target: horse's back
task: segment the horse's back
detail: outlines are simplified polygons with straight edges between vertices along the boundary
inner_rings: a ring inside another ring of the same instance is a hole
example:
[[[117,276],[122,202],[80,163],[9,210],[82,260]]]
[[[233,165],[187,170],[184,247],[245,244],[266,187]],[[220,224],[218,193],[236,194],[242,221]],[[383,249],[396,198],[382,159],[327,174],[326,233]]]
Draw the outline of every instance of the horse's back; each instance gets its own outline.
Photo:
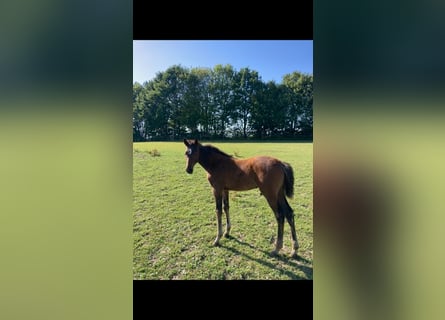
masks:
[[[267,156],[258,156],[250,158],[250,159],[252,167],[258,175],[260,173],[264,174],[276,171],[281,171],[281,164],[282,162],[278,159],[273,157]]]
[[[283,173],[282,166],[282,162],[276,158],[268,156],[257,156],[246,159],[240,160],[239,164],[248,175],[253,178],[259,187],[265,183],[269,183],[274,180],[281,184],[282,180]]]

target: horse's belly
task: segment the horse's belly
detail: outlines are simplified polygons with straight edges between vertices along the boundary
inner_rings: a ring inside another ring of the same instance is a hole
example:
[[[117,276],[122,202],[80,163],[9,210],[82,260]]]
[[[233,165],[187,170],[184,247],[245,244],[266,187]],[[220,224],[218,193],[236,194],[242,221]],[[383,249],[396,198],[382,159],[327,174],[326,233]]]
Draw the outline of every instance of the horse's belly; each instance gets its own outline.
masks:
[[[258,187],[255,181],[249,177],[244,175],[228,181],[226,183],[226,189],[231,190],[237,191],[241,191],[253,189]]]

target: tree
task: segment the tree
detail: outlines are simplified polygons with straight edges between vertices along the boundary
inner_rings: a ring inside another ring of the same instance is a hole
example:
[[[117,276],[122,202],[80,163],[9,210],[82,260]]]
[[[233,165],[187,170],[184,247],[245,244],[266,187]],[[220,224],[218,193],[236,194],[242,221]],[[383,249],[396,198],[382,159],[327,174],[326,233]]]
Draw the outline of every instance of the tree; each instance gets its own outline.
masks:
[[[294,72],[283,77],[283,85],[288,88],[287,94],[289,103],[288,112],[288,120],[287,118],[288,127],[293,134],[308,136],[312,137],[313,125],[313,76],[308,74],[303,74],[298,72]]]
[[[146,139],[143,135],[144,127],[143,115],[144,115],[143,89],[145,88],[139,83],[137,82],[133,84],[133,141],[142,141]]]
[[[261,139],[280,136],[283,135],[286,110],[285,100],[283,98],[283,88],[281,85],[277,85],[274,81],[271,81],[266,84],[263,84],[261,90],[258,91],[257,100],[252,111],[252,122],[256,137]]]
[[[263,83],[257,72],[244,67],[238,72],[230,65],[216,65],[213,69],[205,68],[194,68],[190,70],[179,65],[175,65],[156,74],[155,78],[141,85],[137,82],[133,84],[133,141],[177,139],[187,135],[199,136],[201,138],[223,138],[228,136],[249,138],[252,134],[258,138],[293,137],[301,136],[312,137],[313,121],[312,113],[313,95],[313,76],[296,72],[284,76],[282,85],[272,82]]]
[[[235,71],[231,65],[216,65],[212,72],[212,76],[209,82],[209,101],[211,108],[214,111],[216,123],[215,132],[219,137],[224,138],[227,126],[230,125],[234,115],[234,92],[235,84],[234,86]]]
[[[258,72],[250,70],[249,68],[243,68],[236,74],[235,81],[235,102],[236,106],[234,110],[234,120],[240,122],[242,129],[243,138],[247,139],[248,128],[250,124],[251,116],[252,109],[255,102],[255,97],[257,93],[261,86],[261,83],[258,74]]]
[[[188,70],[179,65],[175,65],[167,69],[162,75],[162,88],[160,91],[163,100],[162,105],[167,109],[168,125],[167,131],[170,139],[174,139],[183,136],[184,132],[183,127],[184,113],[183,109],[184,103],[184,99],[186,88],[186,81],[188,74]]]
[[[193,136],[199,135],[199,131],[198,129],[203,122],[208,118],[206,113],[208,104],[207,84],[210,73],[208,69],[195,68],[190,71],[185,81],[186,89],[184,94],[184,98],[182,114],[182,122],[190,131]]]

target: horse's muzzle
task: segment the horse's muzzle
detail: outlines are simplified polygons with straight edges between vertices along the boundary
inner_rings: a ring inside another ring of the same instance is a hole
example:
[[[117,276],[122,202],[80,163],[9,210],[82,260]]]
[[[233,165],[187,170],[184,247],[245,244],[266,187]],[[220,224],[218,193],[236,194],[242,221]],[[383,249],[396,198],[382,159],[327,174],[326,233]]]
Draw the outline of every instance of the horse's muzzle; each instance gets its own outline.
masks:
[[[193,168],[186,168],[186,172],[189,174],[192,174],[193,172]]]

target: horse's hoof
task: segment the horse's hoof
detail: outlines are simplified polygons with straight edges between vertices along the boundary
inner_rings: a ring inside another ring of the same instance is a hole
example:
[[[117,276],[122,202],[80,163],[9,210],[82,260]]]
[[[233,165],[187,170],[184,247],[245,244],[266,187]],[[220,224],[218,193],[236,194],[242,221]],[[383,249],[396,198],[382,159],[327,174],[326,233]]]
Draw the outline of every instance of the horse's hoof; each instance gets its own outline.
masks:
[[[226,238],[230,238],[230,234],[228,233],[224,233],[223,237],[224,236]]]
[[[216,247],[220,245],[219,241],[214,241],[213,243],[213,247],[214,246]]]
[[[298,258],[298,255],[296,250],[291,253],[291,258],[296,259]]]

